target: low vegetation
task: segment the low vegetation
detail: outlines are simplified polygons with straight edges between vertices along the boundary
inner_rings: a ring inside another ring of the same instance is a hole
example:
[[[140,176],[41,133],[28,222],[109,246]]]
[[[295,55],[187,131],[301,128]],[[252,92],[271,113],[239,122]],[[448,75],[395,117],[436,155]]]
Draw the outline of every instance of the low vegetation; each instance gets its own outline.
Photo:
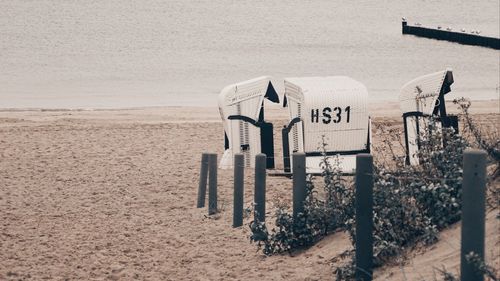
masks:
[[[397,139],[403,132],[387,134],[396,139],[385,139],[379,149],[384,151],[385,158],[375,150],[373,219],[374,225],[374,243],[373,260],[375,266],[380,266],[404,257],[405,253],[417,246],[434,244],[439,238],[439,231],[459,221],[461,216],[462,164],[463,151],[468,147],[478,147],[486,150],[490,157],[491,164],[496,167],[490,178],[494,180],[498,177],[499,163],[498,156],[500,140],[485,135],[474,123],[468,112],[469,105],[464,100],[456,102],[462,107],[461,123],[465,123],[466,131],[473,136],[470,142],[450,128],[439,129],[438,120],[428,119],[428,133],[422,136],[421,148],[418,153],[421,165],[415,166],[404,165],[403,149],[394,147],[402,141]],[[249,224],[252,232],[251,238],[266,255],[279,254],[309,247],[325,236],[336,231],[345,231],[349,234],[354,247],[355,236],[354,209],[354,188],[352,179],[342,176],[335,157],[331,158],[324,156],[322,163],[322,187],[318,189],[313,178],[307,178],[307,196],[304,211],[295,221],[291,214],[290,207],[285,204],[277,204],[274,227],[269,231],[264,222],[254,221]],[[354,274],[354,251],[349,251],[340,256],[337,264],[343,264],[334,270],[337,280],[350,280]],[[496,280],[495,272],[481,261],[470,257],[490,280]],[[455,280],[453,275],[443,271],[443,280]]]

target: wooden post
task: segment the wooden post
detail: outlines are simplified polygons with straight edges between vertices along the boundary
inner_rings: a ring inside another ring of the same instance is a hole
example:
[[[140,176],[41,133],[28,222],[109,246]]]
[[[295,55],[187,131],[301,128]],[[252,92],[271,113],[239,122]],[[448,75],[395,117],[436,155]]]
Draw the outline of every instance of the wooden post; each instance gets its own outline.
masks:
[[[356,194],[355,204],[356,212],[356,239],[355,243],[356,267],[356,280],[361,281],[372,281],[373,237],[373,160],[371,154],[358,154],[356,158],[356,178],[355,176]]]
[[[468,261],[465,256],[472,252],[478,255],[480,259],[484,261],[485,229],[485,201],[486,179],[486,151],[469,149],[464,152],[463,160],[462,213],[461,246],[461,281],[484,281],[484,276]]]
[[[209,176],[209,184],[208,205],[209,203],[208,210],[208,214],[211,215],[217,213],[217,154],[214,154],[214,153],[209,155],[208,161],[209,171],[208,170]]]
[[[255,205],[254,210],[254,219],[264,223],[265,219],[265,204],[266,182],[266,155],[261,153],[256,155],[255,160],[255,184],[254,201]]]
[[[197,204],[197,208],[201,208],[205,206],[206,189],[208,172],[208,153],[203,153],[202,155],[200,172],[200,176],[198,192]]]
[[[306,198],[306,158],[304,153],[293,153],[293,185],[293,217],[295,221],[299,213],[302,213],[304,210],[304,202]]]
[[[244,192],[244,157],[242,153],[238,153],[234,155],[234,189],[233,200],[234,198],[233,207],[233,227],[238,227],[243,225],[243,214]]]

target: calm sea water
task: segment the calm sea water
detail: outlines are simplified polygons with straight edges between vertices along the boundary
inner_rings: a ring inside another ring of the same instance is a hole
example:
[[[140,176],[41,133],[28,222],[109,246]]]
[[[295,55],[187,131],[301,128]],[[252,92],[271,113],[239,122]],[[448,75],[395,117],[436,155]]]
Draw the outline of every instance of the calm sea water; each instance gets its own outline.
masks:
[[[476,99],[499,99],[499,51],[489,49],[401,35],[401,16],[407,17],[410,24],[420,21],[423,25],[482,30],[483,35],[500,37],[499,1],[395,1],[350,1],[328,0],[306,1],[271,1],[195,0],[191,1],[149,0],[0,0],[0,108],[108,108],[177,105],[215,105],[218,92],[228,84],[262,75],[272,75],[278,80],[292,76],[348,75],[367,85],[372,100],[396,100],[401,85],[418,76],[450,67],[454,70],[453,96],[464,96]]]

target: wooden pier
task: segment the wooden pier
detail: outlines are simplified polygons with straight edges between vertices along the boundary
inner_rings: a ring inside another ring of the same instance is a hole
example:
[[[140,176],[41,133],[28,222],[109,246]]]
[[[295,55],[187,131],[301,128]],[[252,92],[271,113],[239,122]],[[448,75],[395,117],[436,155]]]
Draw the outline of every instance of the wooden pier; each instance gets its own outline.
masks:
[[[407,24],[407,21],[403,20],[402,23],[402,34],[408,34],[428,38],[447,41],[454,42],[466,45],[470,45],[479,46],[500,50],[500,39],[491,37],[482,36],[478,34],[474,34],[462,32],[457,32],[448,30],[436,29],[426,27],[416,26],[411,26]]]

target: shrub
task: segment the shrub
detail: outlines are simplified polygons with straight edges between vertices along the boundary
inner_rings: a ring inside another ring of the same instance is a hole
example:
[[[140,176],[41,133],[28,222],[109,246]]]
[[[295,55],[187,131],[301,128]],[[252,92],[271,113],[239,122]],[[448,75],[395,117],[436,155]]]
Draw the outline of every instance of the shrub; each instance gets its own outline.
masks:
[[[463,153],[468,145],[464,139],[455,133],[452,128],[443,128],[442,131],[436,130],[436,122],[431,121],[429,126],[432,133],[424,137],[421,148],[419,152],[419,157],[421,165],[409,167],[409,172],[411,176],[407,178],[403,178],[405,186],[408,186],[417,202],[420,211],[431,220],[431,223],[440,229],[446,227],[460,219],[461,204],[462,166]],[[440,144],[444,141],[447,143],[444,147]]]
[[[403,257],[406,251],[420,244],[428,245],[437,241],[440,230],[458,221],[461,214],[462,166],[462,155],[468,143],[450,128],[438,129],[440,125],[437,120],[429,119],[426,132],[421,135],[421,145],[417,156],[421,164],[417,166],[409,166],[399,163],[392,165],[381,165],[377,161],[374,170],[373,210],[374,236],[374,265],[379,266],[393,260],[397,257]],[[315,188],[310,177],[307,183],[307,197],[303,213],[294,221],[288,206],[279,206],[276,211],[275,227],[268,233],[265,223],[251,222],[252,235],[251,240],[257,242],[266,255],[287,252],[310,246],[327,234],[337,230],[344,230],[349,233],[354,247],[355,235],[354,192],[353,188],[339,170],[338,159],[324,156],[322,167],[323,189],[321,195]],[[335,273],[339,281],[354,277],[354,250],[342,256],[346,260],[345,265],[336,268]],[[402,155],[404,150],[392,149],[385,150],[393,153],[390,158],[394,160],[401,160],[405,157],[396,153],[400,151]],[[391,147],[391,141],[384,142]]]
[[[464,124],[464,133],[469,134],[476,143],[478,147],[486,151],[491,159],[494,161],[497,166],[497,170],[494,176],[499,176],[498,171],[499,173],[498,167],[500,164],[500,135],[498,131],[496,123],[486,132],[479,126],[474,122],[472,117],[469,112],[469,109],[471,105],[470,101],[464,98],[452,100],[454,104],[458,105],[461,112],[460,116]]]
[[[485,280],[492,281],[499,281],[498,271],[493,267],[485,263],[484,260],[479,257],[479,255],[473,252],[466,255],[466,262],[472,265],[475,271],[479,273],[485,277]],[[438,270],[442,276],[444,281],[456,281],[460,280],[460,278],[449,272],[444,268]]]
[[[308,176],[306,183],[306,199],[304,203],[304,212],[298,214],[297,219],[294,220],[289,207],[283,204],[278,204],[275,213],[275,220],[274,227],[269,233],[264,222],[254,221],[250,222],[250,228],[252,232],[251,241],[256,242],[259,248],[262,248],[264,254],[269,255],[286,252],[290,252],[294,250],[309,247],[326,235],[344,226],[346,221],[352,221],[354,214],[353,202],[354,196],[353,190],[341,176],[341,172],[338,166],[338,160],[332,159],[334,164],[329,163],[331,158],[325,155],[321,164],[323,168],[323,177],[324,183],[323,196],[320,197],[314,186],[312,177]]]
[[[478,272],[484,276],[486,276],[487,280],[492,280],[496,281],[499,280],[498,274],[497,270],[493,267],[485,263],[483,259],[481,259],[479,255],[473,252],[470,252],[470,253],[466,255],[466,261],[472,265],[476,271],[477,272]]]
[[[436,121],[431,119],[428,124],[430,134],[422,134],[421,145],[418,155],[421,165],[417,166],[396,165],[394,169],[376,165],[374,172],[373,210],[374,236],[374,265],[379,266],[403,254],[406,250],[420,243],[428,245],[437,241],[439,230],[459,220],[461,211],[462,155],[467,143],[451,129],[438,130]],[[346,227],[354,242],[355,240],[355,228],[351,221],[347,221]],[[399,155],[394,155],[392,159],[401,159]],[[443,143],[446,139],[447,145],[443,147]],[[346,271],[345,267],[340,271]]]
[[[463,126],[463,130],[462,135],[466,136],[474,145],[476,147],[482,149],[488,153],[489,162],[493,164],[494,168],[487,179],[488,185],[488,192],[487,203],[489,207],[497,208],[499,203],[500,189],[493,187],[498,186],[498,182],[496,182],[500,177],[500,132],[498,131],[497,118],[484,124],[477,124],[480,122],[475,122],[469,112],[470,105],[471,105],[470,101],[464,98],[452,100],[454,104],[458,105],[460,110],[461,110],[460,119]]]

